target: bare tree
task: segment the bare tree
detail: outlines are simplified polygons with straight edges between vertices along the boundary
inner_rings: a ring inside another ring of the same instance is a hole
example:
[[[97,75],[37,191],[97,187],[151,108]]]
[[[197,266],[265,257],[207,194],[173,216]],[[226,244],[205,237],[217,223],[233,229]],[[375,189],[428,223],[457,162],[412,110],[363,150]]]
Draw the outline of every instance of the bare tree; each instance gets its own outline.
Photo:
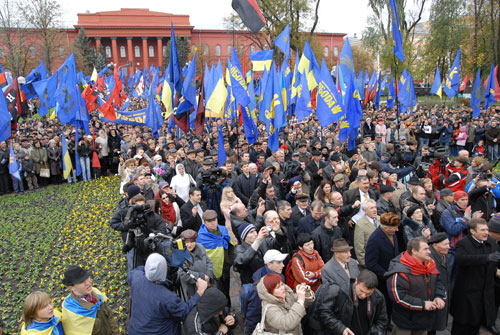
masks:
[[[42,52],[42,58],[44,59],[48,72],[52,73],[52,68],[51,68],[54,57],[54,53],[59,45],[58,38],[58,29],[62,12],[60,3],[56,0],[32,0],[19,3],[19,8],[21,11],[22,15],[29,27],[34,29],[36,34],[39,34]]]
[[[25,27],[18,11],[17,5],[14,1],[4,0],[1,5],[0,10],[0,35],[6,46],[6,50],[4,50],[4,56],[6,60],[5,64],[8,69],[16,76],[26,73],[27,67],[30,60],[30,53],[26,52],[27,48],[25,37],[26,33]]]

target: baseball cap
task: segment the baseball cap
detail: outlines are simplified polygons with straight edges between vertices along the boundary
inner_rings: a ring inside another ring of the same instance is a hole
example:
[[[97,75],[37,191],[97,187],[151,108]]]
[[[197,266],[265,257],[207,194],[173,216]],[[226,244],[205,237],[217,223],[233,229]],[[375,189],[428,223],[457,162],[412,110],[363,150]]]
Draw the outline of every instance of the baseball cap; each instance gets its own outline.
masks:
[[[271,249],[266,252],[263,258],[265,264],[269,263],[273,261],[283,261],[288,255],[289,254],[284,254],[275,249]]]

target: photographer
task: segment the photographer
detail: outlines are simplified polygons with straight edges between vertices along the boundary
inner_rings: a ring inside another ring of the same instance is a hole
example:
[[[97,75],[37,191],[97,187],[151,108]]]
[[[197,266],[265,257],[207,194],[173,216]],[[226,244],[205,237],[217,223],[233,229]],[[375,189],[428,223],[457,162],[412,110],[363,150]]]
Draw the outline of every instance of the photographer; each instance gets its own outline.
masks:
[[[122,238],[124,242],[124,252],[127,252],[127,258],[129,270],[145,264],[146,257],[152,252],[143,241],[152,233],[158,233],[167,234],[167,229],[162,218],[158,215],[146,204],[146,200],[142,194],[137,194],[129,199],[129,206],[116,212],[110,221],[110,226],[114,229],[122,232]]]
[[[224,219],[224,215],[220,209],[220,205],[222,198],[222,191],[224,187],[231,185],[225,180],[227,175],[225,171],[219,168],[212,168],[212,167],[207,170],[202,172],[202,183],[203,187],[201,191],[202,191],[202,199],[207,205],[207,209],[215,210],[221,223]]]

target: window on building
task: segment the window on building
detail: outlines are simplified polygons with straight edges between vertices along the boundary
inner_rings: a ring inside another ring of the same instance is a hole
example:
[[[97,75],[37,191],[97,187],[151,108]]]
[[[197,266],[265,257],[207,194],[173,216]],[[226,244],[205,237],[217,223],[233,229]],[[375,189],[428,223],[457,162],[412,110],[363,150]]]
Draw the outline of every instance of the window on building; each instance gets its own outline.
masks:
[[[231,55],[232,51],[232,46],[230,45],[229,44],[227,49],[228,49],[227,55]]]
[[[334,47],[334,56],[337,57],[338,57],[338,47]]]
[[[221,55],[221,49],[220,45],[216,45],[215,50],[217,58],[218,57],[222,56]]]
[[[324,57],[328,57],[329,49],[326,45],[324,48]]]
[[[35,47],[32,45],[28,47],[29,52],[31,57],[34,57],[32,58],[36,57],[36,54]]]
[[[135,46],[134,49],[134,56],[138,58],[139,56],[140,58],[140,48],[139,46]]]
[[[203,54],[204,56],[208,56],[209,52],[209,48],[206,44],[203,48]]]
[[[112,56],[111,52],[111,48],[110,46],[106,46],[105,48],[105,52],[106,58],[111,58]]]
[[[125,46],[120,46],[120,56],[121,58],[125,58],[126,56],[126,50]]]
[[[149,46],[148,49],[149,58],[150,57],[154,57],[155,55],[154,48],[153,46]]]
[[[166,57],[167,55],[167,46],[163,46],[163,57]]]
[[[250,50],[251,48],[251,52],[254,52],[255,50],[255,46],[253,45],[252,44]]]

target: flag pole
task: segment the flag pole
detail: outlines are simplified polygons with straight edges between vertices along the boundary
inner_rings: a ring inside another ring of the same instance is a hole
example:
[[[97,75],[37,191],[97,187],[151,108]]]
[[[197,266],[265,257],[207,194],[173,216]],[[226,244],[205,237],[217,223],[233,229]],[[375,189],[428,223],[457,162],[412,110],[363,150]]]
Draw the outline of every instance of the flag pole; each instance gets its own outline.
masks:
[[[398,134],[400,130],[399,113],[400,113],[398,99],[398,90],[399,88],[397,76],[398,69],[397,60],[395,55],[393,51],[393,57],[395,69],[394,77],[395,87],[395,105],[397,109],[396,118],[396,127],[398,130]]]

